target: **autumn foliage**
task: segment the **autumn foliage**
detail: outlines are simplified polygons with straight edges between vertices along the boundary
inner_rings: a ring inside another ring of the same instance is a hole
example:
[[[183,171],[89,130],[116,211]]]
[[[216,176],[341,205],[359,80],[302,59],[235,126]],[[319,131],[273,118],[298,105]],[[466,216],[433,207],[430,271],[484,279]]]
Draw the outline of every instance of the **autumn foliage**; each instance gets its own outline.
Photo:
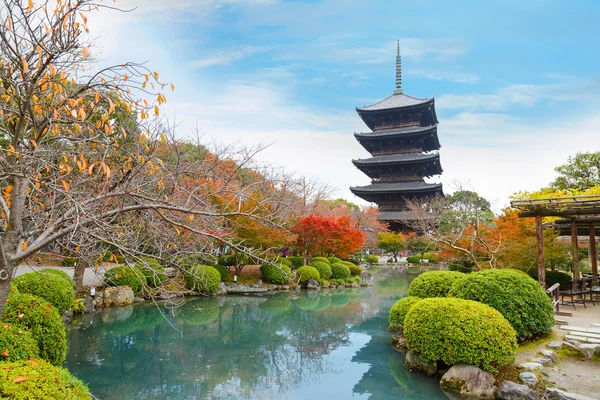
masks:
[[[341,217],[327,217],[320,214],[314,214],[299,219],[297,223],[291,230],[296,236],[295,246],[306,256],[321,255],[331,256],[334,255],[342,258],[346,258],[363,245],[365,239],[365,235],[360,229],[355,227],[350,218],[345,216]]]

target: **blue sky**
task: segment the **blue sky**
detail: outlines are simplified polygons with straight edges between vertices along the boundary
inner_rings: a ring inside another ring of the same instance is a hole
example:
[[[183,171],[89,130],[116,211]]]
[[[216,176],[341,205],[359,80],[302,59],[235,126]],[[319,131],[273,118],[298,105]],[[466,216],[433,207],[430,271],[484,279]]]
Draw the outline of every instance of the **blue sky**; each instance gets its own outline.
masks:
[[[458,185],[479,191],[501,209],[515,190],[536,190],[554,178],[553,168],[577,151],[600,151],[599,130],[600,48],[598,44],[600,7],[599,1],[536,0],[522,1],[387,1],[327,0],[323,1],[213,0],[167,2],[163,0],[119,0],[115,5],[136,10],[126,14],[102,11],[92,23],[93,34],[98,37],[96,55],[102,62],[145,61],[178,87],[175,93],[169,94],[166,113],[181,122],[178,132],[183,137],[197,125],[206,137],[220,142],[263,143],[272,145],[260,155],[262,159],[309,176],[317,177],[337,188],[337,195],[358,202],[347,186],[367,184],[369,179],[354,168],[349,160],[369,156],[353,138],[352,132],[367,130],[353,109],[387,97],[394,90],[395,42],[400,39],[403,62],[403,86],[406,93],[418,97],[435,97],[440,126],[441,158],[445,173],[440,179],[449,193]]]

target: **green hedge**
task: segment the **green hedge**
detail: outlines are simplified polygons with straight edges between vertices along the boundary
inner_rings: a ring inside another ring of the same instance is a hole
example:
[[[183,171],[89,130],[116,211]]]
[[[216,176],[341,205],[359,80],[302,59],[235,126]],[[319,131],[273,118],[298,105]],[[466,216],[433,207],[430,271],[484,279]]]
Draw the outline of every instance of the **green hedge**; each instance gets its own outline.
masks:
[[[291,269],[283,264],[276,265],[272,264],[265,264],[260,267],[261,274],[265,282],[273,284],[287,284],[290,279]]]
[[[319,273],[321,279],[327,280],[330,279],[332,274],[331,267],[329,264],[319,261],[313,261],[312,263],[311,261],[311,266],[317,269]]]
[[[134,293],[137,294],[141,292],[147,283],[146,276],[142,271],[135,267],[121,266],[110,268],[104,275],[104,283],[108,286],[127,286],[131,287]]]
[[[350,270],[347,265],[340,263],[336,263],[331,266],[332,275],[330,276],[334,279],[346,279],[350,277]]]
[[[298,268],[304,265],[304,257],[292,256],[287,258],[292,264],[291,267],[296,268]]]
[[[292,266],[292,260],[291,262],[288,258],[282,257],[277,257],[276,260],[277,263],[280,263],[285,265],[291,268]]]
[[[55,307],[61,315],[66,311],[72,308],[74,301],[74,291],[73,282],[69,276],[63,271],[51,269],[44,269],[37,272],[32,272],[21,275],[13,279],[12,285],[17,288],[20,293],[28,293],[43,298]]]
[[[517,350],[516,332],[505,318],[496,310],[484,304],[473,301],[451,298],[428,298],[416,303],[409,310],[404,320],[404,334],[408,348],[419,354],[422,359],[427,362],[442,362],[447,365],[453,365],[461,362],[473,365],[494,373],[499,367],[510,364],[514,361]]]
[[[379,260],[377,256],[372,255],[368,255],[370,256],[367,256],[367,262],[370,264],[378,264]]]
[[[421,263],[421,259],[420,255],[414,255],[416,256],[411,256],[407,257],[407,262],[413,264],[419,264]]]
[[[29,360],[9,363],[4,363],[0,364],[0,399],[26,400],[37,399],[42,400],[46,399],[59,400],[91,400],[92,398],[88,390],[86,385],[76,378],[66,369],[51,365],[42,360]]]
[[[557,271],[545,270],[546,284],[548,289],[556,283],[560,283],[560,290],[568,290],[571,288],[572,276],[565,272],[561,271]],[[534,280],[538,280],[538,269],[533,269],[529,274]]]
[[[138,268],[144,275],[146,279],[148,285],[155,287],[159,285],[167,280],[167,276],[164,268],[156,259],[148,257],[144,257],[134,265],[134,268]]]
[[[317,261],[322,262],[324,262],[328,264],[331,264],[327,257],[313,257],[310,261],[310,263]]]
[[[78,258],[68,257],[62,259],[61,264],[65,267],[75,267],[76,263],[78,262]]]
[[[397,301],[391,308],[389,314],[389,329],[396,330],[401,329],[404,323],[406,315],[412,306],[422,300],[421,298],[412,296],[407,296]]]
[[[554,324],[554,318],[552,302],[541,286],[534,280],[520,271],[492,269],[466,275],[465,278],[455,283],[448,295],[452,297],[477,301],[488,305],[499,311],[511,324],[517,333],[517,337],[521,341],[541,333],[549,332]]]
[[[194,266],[189,268],[184,275],[185,280],[191,290],[196,291],[201,294],[208,295],[215,293],[220,287],[221,277],[220,273],[212,266]]]
[[[336,257],[327,257],[327,261],[328,260],[330,265],[343,261],[340,258]]]
[[[0,348],[1,350],[0,361],[4,361],[8,362],[24,360],[35,359],[40,357],[38,344],[30,331],[26,328],[18,325],[14,325],[7,323],[0,323]]]
[[[319,272],[315,267],[309,266],[304,266],[297,269],[296,273],[299,278],[299,283],[303,286],[307,284],[309,280],[314,280],[318,282],[320,280],[320,276]]]
[[[23,326],[29,329],[38,345],[40,353],[40,357],[54,365],[59,365],[65,360],[67,348],[66,332],[61,319],[61,316],[53,306],[42,298],[29,294],[11,293],[8,298],[3,313],[2,320],[6,323]]]
[[[214,265],[216,266],[212,266],[219,272],[220,276],[221,282],[225,282],[226,281],[229,274],[229,271],[227,267],[220,265]]]
[[[362,271],[362,269],[353,263],[345,261],[340,262],[348,267],[352,276],[359,276]]]
[[[465,277],[467,275],[453,271],[429,271],[417,276],[411,283],[408,293],[409,296],[414,296],[422,298],[439,297],[446,297],[453,284],[457,281]]]

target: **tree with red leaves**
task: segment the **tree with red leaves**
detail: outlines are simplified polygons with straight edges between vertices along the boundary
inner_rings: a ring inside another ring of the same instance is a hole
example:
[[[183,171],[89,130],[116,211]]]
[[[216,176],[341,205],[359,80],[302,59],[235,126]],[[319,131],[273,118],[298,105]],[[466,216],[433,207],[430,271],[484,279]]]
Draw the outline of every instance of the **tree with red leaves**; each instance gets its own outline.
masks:
[[[298,250],[302,251],[306,265],[308,258],[315,255],[330,256],[334,255],[342,258],[346,258],[364,244],[365,236],[361,229],[357,228],[351,219],[345,216],[339,217],[327,217],[320,214],[314,214],[304,218],[300,218],[291,231],[297,236],[295,245]]]

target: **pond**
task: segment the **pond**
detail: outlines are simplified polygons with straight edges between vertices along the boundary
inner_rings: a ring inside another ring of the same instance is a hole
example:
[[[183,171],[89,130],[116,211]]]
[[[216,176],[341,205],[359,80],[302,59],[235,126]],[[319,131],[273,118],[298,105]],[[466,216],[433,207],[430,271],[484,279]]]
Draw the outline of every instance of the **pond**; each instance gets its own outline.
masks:
[[[389,343],[390,335],[386,330],[388,310],[396,300],[405,295],[412,276],[398,270],[380,269],[375,274],[376,282],[374,286],[359,289],[325,290],[318,292],[294,291],[265,296],[233,296],[193,299],[173,308],[146,304],[133,307],[108,309],[78,321],[69,332],[69,351],[65,367],[89,385],[93,394],[102,400],[123,399],[334,399],[446,399],[436,381],[417,374],[408,374],[404,366],[404,355],[394,350]]]

